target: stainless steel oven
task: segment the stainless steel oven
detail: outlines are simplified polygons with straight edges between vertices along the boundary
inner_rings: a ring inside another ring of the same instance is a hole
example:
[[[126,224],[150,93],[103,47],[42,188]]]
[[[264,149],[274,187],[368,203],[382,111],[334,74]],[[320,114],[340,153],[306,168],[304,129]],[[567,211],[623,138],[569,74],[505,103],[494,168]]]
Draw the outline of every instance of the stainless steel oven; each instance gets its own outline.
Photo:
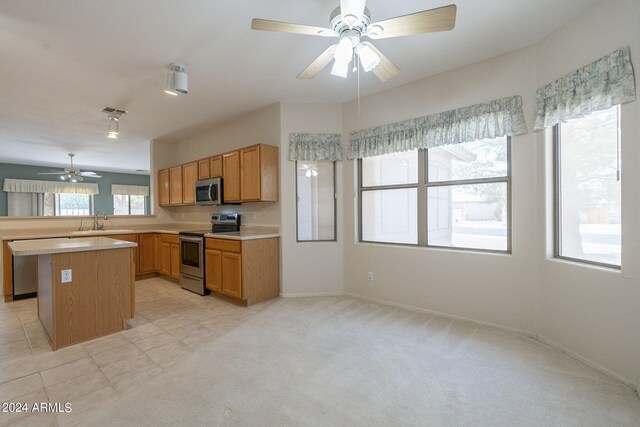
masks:
[[[199,294],[204,295],[208,293],[205,283],[204,248],[204,235],[211,230],[205,230],[203,231],[181,232],[179,236],[180,242],[180,284],[182,288],[186,289]]]
[[[195,190],[196,198],[196,205],[218,205],[222,204],[223,197],[222,192],[222,178],[212,178],[214,179],[201,180],[196,182]]]

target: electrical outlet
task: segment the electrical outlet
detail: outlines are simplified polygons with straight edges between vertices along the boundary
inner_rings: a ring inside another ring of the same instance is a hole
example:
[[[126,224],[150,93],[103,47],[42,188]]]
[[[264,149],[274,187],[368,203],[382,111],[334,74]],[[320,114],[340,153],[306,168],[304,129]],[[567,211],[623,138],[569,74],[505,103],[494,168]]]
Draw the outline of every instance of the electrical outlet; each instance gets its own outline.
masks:
[[[367,275],[367,280],[371,282],[375,279],[374,278],[373,272],[368,272]]]
[[[71,269],[61,270],[61,283],[68,283],[72,282],[72,271]]]

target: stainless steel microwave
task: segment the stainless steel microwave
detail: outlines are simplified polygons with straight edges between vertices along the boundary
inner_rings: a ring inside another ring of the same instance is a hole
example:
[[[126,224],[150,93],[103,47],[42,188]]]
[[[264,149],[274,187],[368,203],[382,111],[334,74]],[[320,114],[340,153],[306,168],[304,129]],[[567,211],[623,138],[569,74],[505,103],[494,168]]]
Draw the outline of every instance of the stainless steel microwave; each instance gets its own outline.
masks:
[[[201,180],[196,182],[195,195],[196,193],[196,205],[221,205],[223,200],[222,185],[222,178],[212,178],[214,179]]]

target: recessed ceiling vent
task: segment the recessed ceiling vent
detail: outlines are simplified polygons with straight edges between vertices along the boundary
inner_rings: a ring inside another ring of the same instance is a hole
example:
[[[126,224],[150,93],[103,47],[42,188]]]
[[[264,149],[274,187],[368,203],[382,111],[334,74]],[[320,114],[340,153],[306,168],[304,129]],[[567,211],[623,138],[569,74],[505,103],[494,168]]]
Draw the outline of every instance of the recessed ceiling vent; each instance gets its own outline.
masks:
[[[129,113],[125,110],[119,109],[111,107],[105,107],[100,111],[107,114],[111,114],[120,116]]]

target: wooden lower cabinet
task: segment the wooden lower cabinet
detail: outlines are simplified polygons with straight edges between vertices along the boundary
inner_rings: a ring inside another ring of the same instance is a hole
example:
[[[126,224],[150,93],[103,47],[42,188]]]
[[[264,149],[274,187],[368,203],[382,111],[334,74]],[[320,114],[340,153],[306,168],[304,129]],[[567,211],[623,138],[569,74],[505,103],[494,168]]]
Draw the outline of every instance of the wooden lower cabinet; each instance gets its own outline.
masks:
[[[164,234],[159,235],[158,244],[157,270],[159,274],[176,279],[179,279],[180,275],[180,258],[179,239],[178,235]]]
[[[136,243],[138,243],[138,234],[119,234],[117,235],[108,235],[104,236],[104,237]],[[135,247],[133,252],[134,256],[134,268],[135,274],[139,274],[139,266],[138,268],[140,254],[139,247]]]
[[[166,276],[171,276],[171,260],[170,243],[159,243],[159,273]]]
[[[274,238],[237,241],[223,239],[207,238],[205,255],[206,285],[213,293],[217,293],[239,301],[247,305],[278,297],[280,292],[279,259],[279,238]]]
[[[177,279],[181,278],[180,277],[180,252],[179,244],[170,244],[170,277]]]
[[[140,234],[138,240],[138,274],[154,273],[157,269],[156,260],[157,262],[157,234],[150,233],[148,234]]]

